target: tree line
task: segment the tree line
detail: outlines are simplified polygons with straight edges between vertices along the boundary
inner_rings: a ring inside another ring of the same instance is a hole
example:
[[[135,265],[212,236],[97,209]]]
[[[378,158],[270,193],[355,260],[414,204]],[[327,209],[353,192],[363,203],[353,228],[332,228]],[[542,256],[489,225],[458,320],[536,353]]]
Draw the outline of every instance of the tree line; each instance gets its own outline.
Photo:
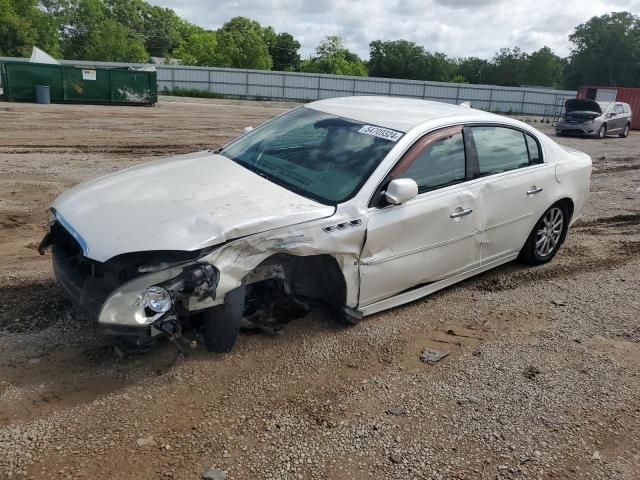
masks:
[[[517,47],[500,49],[490,60],[475,57],[453,58],[443,53],[433,52],[408,40],[376,40],[371,42],[368,62],[347,49],[339,36],[331,35],[322,40],[311,57],[303,60],[299,53],[301,45],[294,36],[244,17],[233,18],[216,30],[207,30],[181,18],[171,9],[151,5],[142,0],[0,0],[0,56],[29,56],[32,46],[38,46],[56,58],[147,63],[151,56],[179,59],[182,64],[191,65],[306,72],[512,86],[539,86],[559,88],[574,88],[585,84],[640,86],[640,17],[627,12],[616,12],[595,17],[576,27],[569,39],[572,45],[571,55],[563,59],[546,46],[532,53],[526,53]]]

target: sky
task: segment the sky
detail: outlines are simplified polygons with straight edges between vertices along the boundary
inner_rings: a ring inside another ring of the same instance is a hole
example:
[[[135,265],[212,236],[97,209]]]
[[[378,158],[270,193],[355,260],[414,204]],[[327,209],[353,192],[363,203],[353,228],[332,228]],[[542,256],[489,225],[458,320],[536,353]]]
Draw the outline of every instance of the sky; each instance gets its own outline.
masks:
[[[529,53],[547,45],[560,56],[568,56],[571,46],[568,37],[577,26],[594,16],[615,11],[628,11],[640,15],[640,0],[316,0],[150,0],[150,3],[174,9],[178,15],[207,29],[217,29],[226,21],[235,16],[244,16],[259,21],[263,26],[272,25],[277,32],[288,31],[302,44],[301,53],[304,59],[309,56],[324,37],[335,34],[343,38],[347,47],[366,60],[369,55],[369,42],[379,39],[386,40],[406,39],[423,46],[431,52],[441,52],[453,57],[475,56],[489,59],[502,47],[518,47]]]

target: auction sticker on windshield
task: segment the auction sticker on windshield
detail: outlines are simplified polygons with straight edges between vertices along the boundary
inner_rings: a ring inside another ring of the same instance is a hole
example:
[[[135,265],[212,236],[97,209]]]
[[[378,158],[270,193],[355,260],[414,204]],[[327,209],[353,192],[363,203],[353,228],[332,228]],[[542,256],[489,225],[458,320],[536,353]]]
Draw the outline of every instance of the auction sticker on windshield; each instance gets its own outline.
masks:
[[[389,129],[367,125],[364,125],[358,132],[374,136],[395,142],[402,137],[402,133]]]

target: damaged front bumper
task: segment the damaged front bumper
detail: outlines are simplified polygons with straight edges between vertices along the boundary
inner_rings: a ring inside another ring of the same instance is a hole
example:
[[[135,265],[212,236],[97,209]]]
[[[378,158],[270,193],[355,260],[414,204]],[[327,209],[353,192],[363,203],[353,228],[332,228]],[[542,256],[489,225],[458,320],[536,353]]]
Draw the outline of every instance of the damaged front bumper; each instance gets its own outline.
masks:
[[[42,255],[51,246],[54,272],[57,281],[66,293],[87,315],[98,320],[99,324],[110,334],[135,338],[138,344],[162,333],[170,337],[180,335],[183,323],[192,311],[215,305],[216,289],[219,279],[219,271],[210,264],[196,261],[203,252],[152,252],[132,254],[124,258],[117,258],[104,263],[95,261],[86,256],[86,246],[57,218],[50,222],[50,230],[39,246],[39,251]],[[149,301],[150,288],[165,292],[166,298],[163,304]]]

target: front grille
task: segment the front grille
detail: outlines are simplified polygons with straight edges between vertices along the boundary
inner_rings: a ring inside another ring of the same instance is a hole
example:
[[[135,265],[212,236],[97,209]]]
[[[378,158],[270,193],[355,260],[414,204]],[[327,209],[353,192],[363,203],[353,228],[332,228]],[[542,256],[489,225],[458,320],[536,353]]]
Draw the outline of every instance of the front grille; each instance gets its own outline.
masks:
[[[57,222],[51,227],[53,264],[56,279],[72,300],[91,316],[97,318],[104,302],[111,292],[126,281],[126,276],[111,265],[95,261],[84,256],[82,251],[76,240]]]

